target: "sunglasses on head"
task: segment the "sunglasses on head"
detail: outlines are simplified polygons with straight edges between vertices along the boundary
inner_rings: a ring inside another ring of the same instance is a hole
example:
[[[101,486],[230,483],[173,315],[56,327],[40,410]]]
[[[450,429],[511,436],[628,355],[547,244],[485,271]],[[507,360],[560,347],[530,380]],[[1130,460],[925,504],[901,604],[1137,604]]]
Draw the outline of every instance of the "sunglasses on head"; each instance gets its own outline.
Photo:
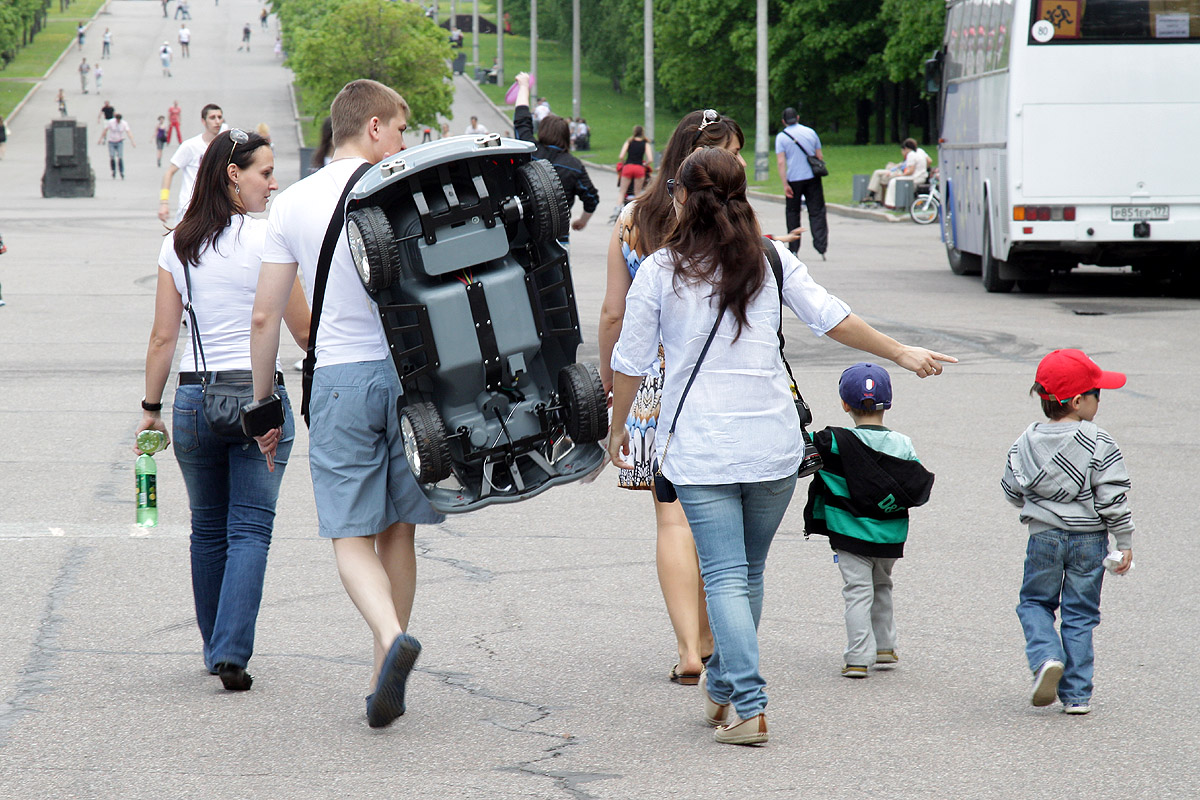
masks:
[[[237,145],[245,145],[248,141],[248,134],[244,131],[240,129],[231,129],[228,131],[231,141],[233,142],[227,163],[227,167],[232,161],[232,157]]]
[[[1098,387],[1081,393],[1079,396],[1093,396],[1099,399],[1101,391]],[[1061,404],[1065,405],[1070,403],[1072,398],[1068,398],[1068,399],[1060,401]]]

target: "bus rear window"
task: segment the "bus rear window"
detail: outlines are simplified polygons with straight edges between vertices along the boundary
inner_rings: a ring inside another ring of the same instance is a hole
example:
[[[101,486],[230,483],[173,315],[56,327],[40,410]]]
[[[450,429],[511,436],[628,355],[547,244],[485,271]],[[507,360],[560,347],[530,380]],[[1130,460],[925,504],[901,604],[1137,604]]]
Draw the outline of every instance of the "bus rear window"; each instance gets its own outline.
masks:
[[[1033,45],[1085,43],[1170,43],[1200,41],[1200,0],[1032,0],[1032,16],[1029,43]]]

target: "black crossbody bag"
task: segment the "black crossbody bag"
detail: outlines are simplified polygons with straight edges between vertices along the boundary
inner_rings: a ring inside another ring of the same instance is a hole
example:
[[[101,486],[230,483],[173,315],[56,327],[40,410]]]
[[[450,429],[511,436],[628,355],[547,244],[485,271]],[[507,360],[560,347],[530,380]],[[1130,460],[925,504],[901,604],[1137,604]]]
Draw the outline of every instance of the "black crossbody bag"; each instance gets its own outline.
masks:
[[[828,176],[829,172],[826,163],[824,160],[810,153],[793,137],[784,130],[783,133],[796,144],[805,155],[814,176],[818,178]]]

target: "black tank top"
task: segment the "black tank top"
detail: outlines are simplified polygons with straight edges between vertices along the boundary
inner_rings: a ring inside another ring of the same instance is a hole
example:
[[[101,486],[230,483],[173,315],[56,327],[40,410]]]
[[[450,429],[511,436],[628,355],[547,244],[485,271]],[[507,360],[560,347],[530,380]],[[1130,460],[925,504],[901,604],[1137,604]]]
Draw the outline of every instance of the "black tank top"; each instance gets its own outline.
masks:
[[[630,139],[627,151],[627,155],[625,163],[629,165],[642,165],[644,159],[646,144],[646,140]]]

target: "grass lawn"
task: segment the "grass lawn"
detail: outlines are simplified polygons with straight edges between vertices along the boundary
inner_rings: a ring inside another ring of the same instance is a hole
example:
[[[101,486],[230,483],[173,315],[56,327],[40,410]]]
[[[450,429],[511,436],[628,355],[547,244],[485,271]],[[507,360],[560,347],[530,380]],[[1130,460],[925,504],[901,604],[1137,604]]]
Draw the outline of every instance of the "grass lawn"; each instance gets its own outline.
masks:
[[[0,81],[0,116],[7,118],[15,107],[24,97],[33,85],[34,81]]]

